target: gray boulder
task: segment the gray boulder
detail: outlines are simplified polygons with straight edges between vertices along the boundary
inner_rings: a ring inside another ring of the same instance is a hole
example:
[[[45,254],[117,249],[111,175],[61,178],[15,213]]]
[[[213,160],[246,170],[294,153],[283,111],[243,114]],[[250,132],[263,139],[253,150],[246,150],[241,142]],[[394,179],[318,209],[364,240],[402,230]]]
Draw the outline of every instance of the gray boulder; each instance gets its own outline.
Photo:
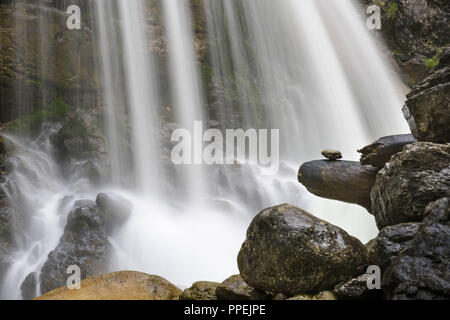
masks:
[[[403,111],[405,117],[415,138],[420,141],[424,141],[440,143],[450,143],[450,137],[450,64],[446,67],[442,68],[432,73],[413,89],[408,95]],[[450,49],[449,47],[448,57],[450,61]]]
[[[301,293],[315,293],[325,290],[333,289],[337,284],[364,272],[364,268],[367,263],[367,253],[365,248],[359,240],[349,235],[341,229],[289,204],[285,204],[265,209],[254,218],[247,232],[247,237],[238,255],[238,266],[243,280],[254,288],[273,293],[281,293],[291,296]]]
[[[69,266],[75,265],[81,268],[81,279],[107,272],[107,262],[109,253],[111,249],[106,229],[106,223],[104,211],[99,210],[95,202],[91,201],[77,201],[74,206],[68,217],[68,221],[63,234],[57,247],[48,255],[48,259],[43,266],[40,273],[41,293],[45,293],[59,287],[65,285],[68,277],[67,270]]]
[[[448,300],[450,297],[450,275],[449,271],[450,261],[450,198],[443,198],[428,205],[425,211],[425,215],[427,215],[414,238],[406,248],[400,253],[398,258],[390,265],[384,273],[382,282],[382,286],[387,293],[387,298],[395,300],[421,300],[444,299]]]
[[[372,212],[375,216],[378,227],[381,229],[387,226],[405,222],[414,222],[421,221],[424,217],[424,210],[426,205],[431,202],[450,195],[450,144],[439,144],[419,142],[406,146],[404,150],[394,156],[391,160],[377,175],[374,187],[371,192],[372,208]]]
[[[378,266],[383,270],[398,257],[399,253],[409,245],[419,229],[420,223],[413,222],[411,223],[403,223],[387,227],[381,230],[376,238],[370,241],[366,246],[369,256],[370,263]]]

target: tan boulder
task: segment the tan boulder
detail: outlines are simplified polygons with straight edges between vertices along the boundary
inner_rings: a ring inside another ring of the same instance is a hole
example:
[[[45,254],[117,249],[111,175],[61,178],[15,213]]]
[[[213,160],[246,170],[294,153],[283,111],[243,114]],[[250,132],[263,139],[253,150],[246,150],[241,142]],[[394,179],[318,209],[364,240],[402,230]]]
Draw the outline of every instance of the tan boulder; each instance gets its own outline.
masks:
[[[177,300],[181,294],[181,290],[168,281],[161,277],[133,271],[120,271],[84,279],[81,283],[81,289],[70,289],[66,287],[61,287],[51,291],[42,296],[36,298],[33,300]]]

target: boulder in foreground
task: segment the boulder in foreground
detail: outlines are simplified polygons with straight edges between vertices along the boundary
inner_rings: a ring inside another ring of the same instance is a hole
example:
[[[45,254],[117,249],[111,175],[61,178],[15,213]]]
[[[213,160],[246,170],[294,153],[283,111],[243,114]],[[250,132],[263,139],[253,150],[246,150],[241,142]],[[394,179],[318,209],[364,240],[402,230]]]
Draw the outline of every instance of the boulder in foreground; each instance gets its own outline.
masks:
[[[424,210],[428,203],[450,195],[450,144],[441,144],[417,142],[405,147],[403,151],[395,155],[388,164],[377,174],[376,181],[371,193],[373,215],[375,215],[377,226],[381,229],[387,226],[407,222],[419,222],[425,217]]]
[[[282,293],[288,296],[293,296],[300,293],[315,293],[326,290],[331,290],[338,284],[364,272],[367,261],[367,253],[365,248],[359,240],[349,235],[341,229],[289,204],[283,204],[278,206],[265,209],[254,218],[247,232],[247,237],[238,255],[238,265],[242,279],[253,288],[272,293]]]
[[[81,289],[75,289],[71,290],[66,287],[61,287],[49,292],[44,295],[33,300],[177,300],[181,294],[181,290],[163,278],[158,276],[145,274],[145,273],[130,271],[120,271],[85,279],[81,283]]]

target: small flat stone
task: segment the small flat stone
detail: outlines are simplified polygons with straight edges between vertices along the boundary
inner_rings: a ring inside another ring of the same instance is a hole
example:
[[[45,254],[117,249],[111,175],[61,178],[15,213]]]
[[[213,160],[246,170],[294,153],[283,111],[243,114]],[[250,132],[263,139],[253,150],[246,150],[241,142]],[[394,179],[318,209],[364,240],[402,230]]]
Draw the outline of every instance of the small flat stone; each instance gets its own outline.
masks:
[[[322,155],[326,158],[333,161],[340,159],[342,159],[342,154],[340,151],[331,149],[326,149],[321,152]]]

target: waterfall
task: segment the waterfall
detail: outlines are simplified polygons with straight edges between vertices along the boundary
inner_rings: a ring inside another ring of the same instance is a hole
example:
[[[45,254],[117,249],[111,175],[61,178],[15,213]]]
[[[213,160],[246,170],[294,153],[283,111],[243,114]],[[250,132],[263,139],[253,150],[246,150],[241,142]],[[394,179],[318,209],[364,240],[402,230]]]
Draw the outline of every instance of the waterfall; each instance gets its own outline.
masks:
[[[169,0],[161,2],[164,15],[167,32],[169,52],[171,82],[174,99],[173,103],[176,121],[183,128],[194,132],[194,121],[203,120],[202,111],[203,107],[202,94],[197,66],[197,62],[195,58],[193,32],[190,14],[188,4],[186,0]],[[194,165],[182,169],[182,175],[186,186],[185,190],[189,195],[189,201],[193,201],[198,202],[205,194],[206,189],[203,184],[204,179],[201,167]],[[202,154],[202,150],[195,150],[193,151]]]
[[[20,298],[20,285],[30,272],[39,272],[49,253],[57,245],[74,202],[80,199],[94,199],[99,192],[114,192],[134,205],[131,217],[110,239],[113,249],[109,271],[130,269],[163,276],[183,288],[198,280],[220,281],[237,272],[236,257],[251,219],[264,208],[287,202],[307,210],[317,216],[341,227],[364,242],[376,236],[377,231],[373,217],[362,208],[312,196],[297,181],[297,169],[303,161],[319,158],[321,149],[334,148],[342,151],[346,159],[357,160],[357,149],[384,135],[408,132],[408,128],[400,113],[404,97],[400,82],[385,64],[380,52],[352,2],[321,0],[237,0],[233,1],[207,0],[202,1],[206,37],[208,42],[207,67],[211,70],[210,87],[204,85],[197,52],[193,10],[189,0],[156,0],[159,10],[150,13],[149,0],[96,0],[92,6],[98,54],[98,70],[102,83],[102,105],[104,128],[111,165],[111,181],[101,186],[92,186],[84,173],[75,166],[70,175],[63,175],[49,138],[57,127],[45,125],[37,137],[25,139],[9,134],[8,139],[17,149],[12,159],[15,169],[3,187],[16,211],[15,249],[11,256],[11,263],[4,275],[0,275],[0,298]],[[214,165],[174,165],[167,156],[168,143],[159,136],[168,128],[184,128],[193,133],[195,121],[202,121],[205,130],[210,126],[220,129],[280,129],[280,171],[275,175],[263,175],[264,168],[256,164]],[[42,50],[41,74],[57,72],[43,69],[52,53]],[[149,47],[159,40],[167,45],[162,54]],[[167,120],[161,115],[161,108],[170,105],[173,119]],[[156,22],[148,16],[160,14]]]

